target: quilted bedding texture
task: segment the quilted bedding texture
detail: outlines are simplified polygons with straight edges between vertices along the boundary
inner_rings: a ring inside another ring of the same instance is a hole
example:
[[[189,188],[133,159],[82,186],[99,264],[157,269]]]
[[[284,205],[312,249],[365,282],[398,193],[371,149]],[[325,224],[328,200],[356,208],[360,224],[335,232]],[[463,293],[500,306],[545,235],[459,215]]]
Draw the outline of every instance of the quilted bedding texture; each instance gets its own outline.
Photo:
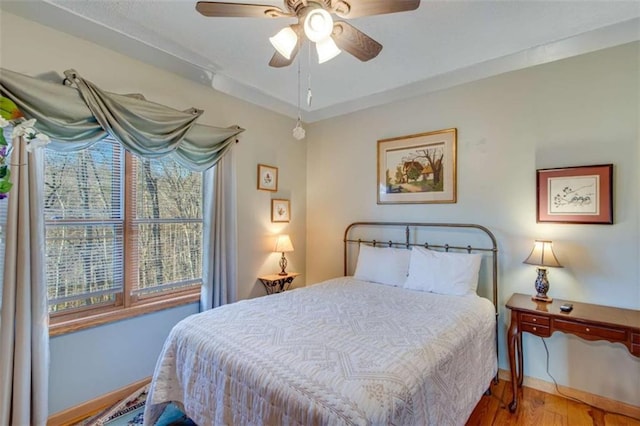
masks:
[[[187,415],[200,426],[213,425],[459,425],[464,423],[497,372],[494,307],[488,300],[475,296],[446,296],[375,284],[342,277],[311,286],[274,295],[241,301],[188,317],[175,326],[168,337],[156,366],[144,417],[145,424],[152,425],[168,401],[174,401],[183,407]]]

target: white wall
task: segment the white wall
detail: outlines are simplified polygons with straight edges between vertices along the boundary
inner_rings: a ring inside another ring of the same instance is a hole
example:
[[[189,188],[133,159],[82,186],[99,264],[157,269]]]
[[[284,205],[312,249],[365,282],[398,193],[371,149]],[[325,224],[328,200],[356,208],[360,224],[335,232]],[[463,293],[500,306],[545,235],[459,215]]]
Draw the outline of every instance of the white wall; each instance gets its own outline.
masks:
[[[555,297],[636,309],[640,308],[640,275],[637,265],[640,259],[638,168],[639,148],[639,44],[635,43],[495,77],[427,95],[316,123],[309,130],[307,161],[307,222],[314,225],[308,228],[307,270],[309,283],[342,274],[342,237],[345,227],[353,221],[368,220],[475,222],[489,227],[497,236],[499,249],[501,368],[508,369],[504,339],[507,315],[503,305],[513,292],[532,293],[536,267],[522,264],[537,237],[553,240],[556,253],[565,268],[550,271],[551,295]],[[458,200],[457,204],[376,205],[376,140],[452,127],[458,128]],[[615,205],[615,225],[536,224],[536,169],[614,163]],[[551,372],[561,384],[640,406],[640,359],[631,356],[625,347],[604,342],[588,342],[556,332],[548,341],[552,359]],[[551,381],[546,374],[544,348],[539,338],[525,335],[525,375]]]
[[[278,272],[278,255],[271,252],[275,241],[274,234],[289,231],[296,251],[288,254],[289,270],[303,273],[294,284],[305,285],[306,181],[306,145],[290,137],[295,121],[285,117],[230,97],[96,45],[51,29],[3,11],[0,17],[0,66],[30,75],[37,75],[53,71],[59,74],[72,67],[84,77],[106,90],[119,93],[141,93],[149,100],[179,109],[194,107],[206,110],[199,122],[221,127],[237,124],[246,129],[235,148],[234,157],[237,166],[238,258],[238,298],[244,298],[265,295],[264,287],[257,280],[258,275]],[[198,309],[194,305],[162,312],[51,339],[51,355],[50,412],[54,413],[126,385],[152,374],[161,345],[173,323]],[[257,191],[257,163],[265,163],[279,168],[279,193]],[[290,198],[292,203],[292,223],[275,225],[270,222],[270,198]],[[127,367],[134,356],[138,361]]]

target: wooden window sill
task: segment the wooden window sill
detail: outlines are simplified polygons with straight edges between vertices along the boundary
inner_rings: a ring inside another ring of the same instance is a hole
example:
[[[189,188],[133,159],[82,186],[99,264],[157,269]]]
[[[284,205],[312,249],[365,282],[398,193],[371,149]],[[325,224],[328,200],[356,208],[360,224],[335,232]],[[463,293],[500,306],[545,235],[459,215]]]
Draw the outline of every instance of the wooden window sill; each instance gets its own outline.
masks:
[[[124,309],[120,308],[75,319],[63,320],[50,324],[49,329],[49,335],[53,337],[94,327],[142,315],[175,307],[198,302],[200,298],[200,291],[168,299],[149,302]]]

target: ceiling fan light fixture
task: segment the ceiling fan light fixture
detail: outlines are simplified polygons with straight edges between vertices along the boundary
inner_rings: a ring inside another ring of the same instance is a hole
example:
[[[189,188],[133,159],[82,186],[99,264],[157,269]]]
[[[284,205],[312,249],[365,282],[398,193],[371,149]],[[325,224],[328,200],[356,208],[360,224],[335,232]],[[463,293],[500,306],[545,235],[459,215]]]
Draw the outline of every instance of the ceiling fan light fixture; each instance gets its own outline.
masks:
[[[283,56],[287,59],[291,59],[291,56],[294,49],[298,42],[298,37],[295,31],[290,27],[286,27],[281,30],[274,36],[269,38],[270,41],[274,48]]]
[[[331,37],[327,37],[327,38],[323,40],[316,43],[316,49],[318,56],[318,62],[321,64],[330,60],[337,56],[341,51]]]
[[[306,16],[304,20],[304,31],[307,38],[313,42],[318,42],[327,38],[330,36],[333,30],[333,20],[330,14],[325,9],[317,8],[310,11]]]

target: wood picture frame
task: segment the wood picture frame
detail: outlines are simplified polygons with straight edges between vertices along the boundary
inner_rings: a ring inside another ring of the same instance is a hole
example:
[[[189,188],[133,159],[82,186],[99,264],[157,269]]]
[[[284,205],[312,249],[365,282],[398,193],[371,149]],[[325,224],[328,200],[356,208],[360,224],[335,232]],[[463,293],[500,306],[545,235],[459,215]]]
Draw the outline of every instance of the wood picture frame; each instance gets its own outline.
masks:
[[[536,171],[537,187],[537,212],[536,219],[538,223],[609,224],[613,224],[613,164],[604,164],[600,165],[581,166],[547,169],[540,169]]]
[[[456,203],[457,199],[457,128],[447,129],[387,139],[379,140],[377,147],[377,204],[441,203]]]
[[[266,191],[277,192],[278,188],[278,168],[276,167],[263,164],[257,164],[257,189]]]
[[[271,222],[290,222],[291,217],[290,210],[290,200],[284,199],[271,199]]]

